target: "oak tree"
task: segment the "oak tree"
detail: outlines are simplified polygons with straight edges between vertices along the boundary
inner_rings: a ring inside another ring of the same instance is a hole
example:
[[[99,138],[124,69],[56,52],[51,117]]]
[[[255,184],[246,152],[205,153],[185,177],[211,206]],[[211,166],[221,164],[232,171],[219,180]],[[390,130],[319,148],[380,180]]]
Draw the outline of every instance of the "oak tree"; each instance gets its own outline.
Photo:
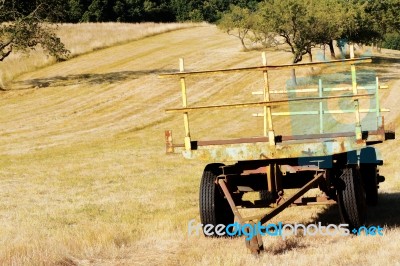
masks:
[[[68,56],[69,52],[56,34],[55,31],[56,27],[54,25],[47,22],[46,14],[52,14],[48,11],[50,7],[44,2],[34,1],[27,2],[11,0],[5,1],[0,1],[0,61],[2,61],[12,53],[17,51],[22,52],[27,52],[35,49],[40,46],[45,52],[59,60],[65,59]]]

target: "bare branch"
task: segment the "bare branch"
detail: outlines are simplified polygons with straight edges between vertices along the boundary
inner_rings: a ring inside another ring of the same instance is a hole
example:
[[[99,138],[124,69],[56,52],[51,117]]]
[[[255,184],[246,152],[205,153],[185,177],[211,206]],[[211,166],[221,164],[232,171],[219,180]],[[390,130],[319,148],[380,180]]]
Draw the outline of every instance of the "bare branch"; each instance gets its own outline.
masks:
[[[0,57],[0,61],[2,61],[11,54],[13,49],[12,48],[12,44],[7,52],[5,52],[1,51]]]
[[[6,48],[6,47],[11,45],[14,40],[14,38],[11,39],[7,42],[4,44],[0,45],[0,50],[2,50]]]

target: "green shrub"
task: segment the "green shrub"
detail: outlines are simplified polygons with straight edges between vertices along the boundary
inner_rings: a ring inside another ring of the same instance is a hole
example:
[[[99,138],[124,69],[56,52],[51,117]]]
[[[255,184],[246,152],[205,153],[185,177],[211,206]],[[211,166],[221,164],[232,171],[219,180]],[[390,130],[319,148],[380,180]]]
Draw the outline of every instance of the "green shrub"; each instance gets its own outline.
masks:
[[[393,33],[391,34],[387,34],[385,37],[385,39],[382,46],[384,48],[396,50],[400,50],[400,34]]]

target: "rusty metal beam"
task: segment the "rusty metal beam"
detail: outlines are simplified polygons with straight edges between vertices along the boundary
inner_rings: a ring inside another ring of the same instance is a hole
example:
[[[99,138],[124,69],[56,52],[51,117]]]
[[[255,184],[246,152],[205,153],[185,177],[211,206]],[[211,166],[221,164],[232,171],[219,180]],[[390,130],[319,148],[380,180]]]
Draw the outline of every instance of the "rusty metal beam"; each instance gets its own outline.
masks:
[[[244,221],[236,206],[234,201],[226,185],[226,183],[224,179],[219,179],[218,182],[219,185],[223,191],[224,194],[236,218],[238,219],[239,223],[243,224]]]
[[[196,144],[196,146],[203,146],[222,145],[233,144],[248,143],[269,142],[268,137],[254,137],[252,138],[226,139],[224,140],[204,140],[194,141]],[[283,141],[299,140],[318,139],[338,138],[341,137],[354,137],[354,132],[340,132],[342,133],[337,133],[315,134],[303,135],[281,136],[277,136]],[[383,137],[384,133],[383,131],[374,130],[367,133],[368,137],[374,137],[374,140],[378,138],[373,136]],[[184,144],[175,144],[174,142],[173,146],[177,148],[184,147]]]
[[[323,178],[324,172],[319,172],[321,173],[316,174],[314,178],[304,186],[297,192],[283,203],[268,213],[267,214],[259,215],[248,217],[242,218],[246,221],[252,221],[256,220],[260,221],[261,224],[263,224],[277,215],[289,206],[294,203],[297,199],[303,195],[315,185],[319,180]]]
[[[313,67],[322,66],[343,66],[362,63],[368,63],[372,62],[372,58],[362,58],[358,59],[353,59],[337,60],[326,62],[322,62],[302,63],[298,64],[276,65],[261,66],[255,67],[250,67],[230,69],[209,70],[205,71],[181,72],[160,74],[159,77],[160,78],[183,77],[187,76],[206,75],[227,73],[249,71],[258,71],[256,70],[263,71],[274,70],[295,69],[313,66]]]
[[[245,240],[246,246],[250,251],[251,253],[252,254],[257,256],[261,251],[264,251],[263,240],[262,242],[262,237],[260,234],[256,234],[249,240]],[[254,223],[250,221],[249,224],[250,224],[253,229],[255,225]],[[251,233],[250,230],[250,228],[246,228],[247,233]]]
[[[182,151],[182,155],[187,159],[197,159],[207,161],[216,161],[220,162],[258,160],[310,157],[315,156],[328,156],[332,155],[360,149],[366,146],[367,139],[357,143],[354,134],[350,137],[325,138],[315,141],[315,139],[286,141],[278,143],[274,146],[270,146],[268,142],[253,142],[222,144],[213,143],[209,142],[209,145],[202,146],[198,145],[196,150],[188,151]],[[382,135],[378,135],[373,138],[368,136],[368,141],[384,141],[384,131]]]
[[[202,106],[171,109],[167,109],[165,113],[186,113],[191,111],[206,110],[226,109],[241,108],[253,107],[268,106],[277,106],[292,102],[311,102],[316,101],[327,100],[347,98],[355,100],[357,99],[375,97],[375,92],[370,94],[347,95],[337,96],[315,97],[301,98],[282,100],[270,101],[254,102],[234,104]]]

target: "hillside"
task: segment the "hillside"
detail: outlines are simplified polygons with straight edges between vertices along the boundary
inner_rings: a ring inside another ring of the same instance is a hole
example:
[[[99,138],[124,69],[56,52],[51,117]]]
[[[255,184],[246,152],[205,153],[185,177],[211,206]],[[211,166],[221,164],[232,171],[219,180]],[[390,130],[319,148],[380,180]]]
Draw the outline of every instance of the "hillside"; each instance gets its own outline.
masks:
[[[213,26],[203,26],[166,33],[99,50],[22,75],[9,85],[9,91],[0,92],[0,179],[1,185],[0,236],[0,264],[54,264],[65,265],[200,264],[244,265],[248,263],[308,265],[316,261],[320,264],[356,264],[373,265],[399,261],[400,218],[396,215],[400,210],[400,173],[396,163],[399,159],[400,146],[397,140],[380,145],[379,150],[385,162],[381,172],[388,180],[381,185],[381,205],[370,209],[369,221],[376,225],[385,225],[385,237],[313,238],[292,238],[285,242],[279,239],[263,239],[269,251],[258,261],[247,254],[243,239],[206,239],[201,236],[187,236],[187,222],[192,219],[198,220],[198,186],[204,163],[196,161],[185,161],[179,156],[165,156],[164,129],[173,129],[176,141],[182,142],[182,116],[165,115],[164,109],[181,105],[179,84],[177,80],[158,79],[158,73],[178,71],[178,58],[185,57],[186,70],[197,70],[253,66],[261,64],[260,51],[242,52],[236,39],[220,32]],[[263,81],[258,76],[240,74],[212,79],[196,79],[188,81],[189,103],[227,103],[255,99],[251,92],[259,89]],[[260,135],[262,131],[261,121],[251,117],[254,110],[244,113],[237,110],[225,113],[202,113],[191,116],[193,139]],[[373,54],[374,62],[366,70],[373,69],[390,89],[383,92],[381,104],[392,111],[385,115],[385,123],[394,123],[399,133],[400,109],[397,99],[400,95],[400,52],[386,50]],[[280,220],[309,223],[321,220],[338,221],[337,209],[320,207],[306,208],[290,209],[274,219]],[[291,53],[271,50],[267,54],[269,64],[290,63]],[[271,73],[271,83],[282,88],[290,77],[289,73]],[[280,120],[280,131],[290,130],[288,121]],[[311,71],[298,72],[299,77]],[[215,119],[215,123],[210,122],[211,114]]]

